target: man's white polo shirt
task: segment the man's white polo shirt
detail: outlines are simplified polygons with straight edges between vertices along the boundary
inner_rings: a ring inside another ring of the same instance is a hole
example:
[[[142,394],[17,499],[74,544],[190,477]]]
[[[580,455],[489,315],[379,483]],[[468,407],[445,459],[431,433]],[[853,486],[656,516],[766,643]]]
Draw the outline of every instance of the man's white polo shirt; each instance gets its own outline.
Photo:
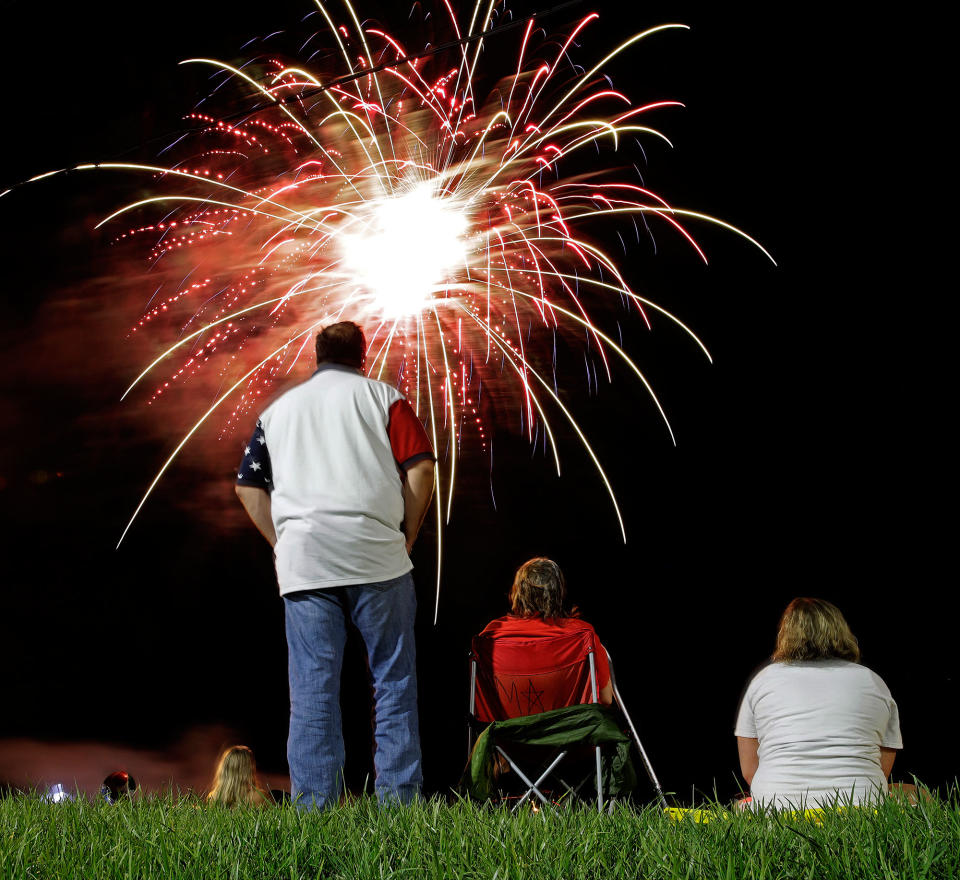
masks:
[[[400,392],[388,384],[367,378],[351,367],[324,363],[310,379],[283,394],[264,411],[244,455],[236,483],[266,489],[271,494],[271,512],[277,535],[275,551],[276,570],[281,594],[304,590],[380,582],[396,578],[412,569],[402,530],[404,511],[402,487],[404,469],[422,458],[433,458],[433,451],[422,425]]]

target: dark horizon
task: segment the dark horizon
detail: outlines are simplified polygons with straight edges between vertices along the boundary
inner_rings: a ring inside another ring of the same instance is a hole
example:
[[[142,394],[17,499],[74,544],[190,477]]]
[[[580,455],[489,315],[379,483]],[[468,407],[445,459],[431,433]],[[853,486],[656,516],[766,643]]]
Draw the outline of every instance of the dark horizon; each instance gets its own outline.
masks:
[[[583,5],[548,19],[554,30],[597,7],[604,18],[582,57],[597,60],[629,31],[674,20],[693,28],[637,51],[613,73],[630,97],[680,99],[687,107],[658,120],[676,148],[651,155],[643,176],[676,204],[720,216],[757,237],[779,262],[776,269],[741,239],[702,229],[711,265],[661,235],[658,252],[624,258],[631,283],[689,323],[713,352],[712,366],[683,334],[623,314],[624,345],[648,373],[670,416],[678,443],[675,449],[642,388],[625,370],[591,394],[575,349],[566,353],[565,391],[618,492],[628,536],[625,546],[605,491],[571,432],[559,437],[565,472],[558,480],[547,457],[508,424],[496,426],[493,466],[478,454],[466,459],[445,544],[438,626],[432,625],[435,572],[433,512],[415,552],[424,764],[428,792],[454,785],[464,762],[469,637],[503,612],[513,570],[529,556],[551,555],[566,571],[571,597],[611,652],[623,694],[665,789],[688,801],[693,792],[734,796],[737,767],[733,722],[739,696],[751,672],[770,655],[780,612],[797,595],[820,595],[840,606],[860,641],[864,662],[885,679],[899,705],[905,744],[893,778],[945,786],[959,774],[939,716],[957,701],[957,661],[951,638],[959,603],[947,585],[947,527],[936,501],[946,480],[945,415],[934,326],[906,293],[925,288],[924,250],[889,205],[889,180],[901,172],[909,182],[925,158],[883,141],[876,128],[901,88],[878,49],[881,23],[837,18],[829,30],[765,5],[734,10],[659,3],[623,14],[606,2]],[[111,743],[172,756],[194,731],[220,730],[253,747],[262,771],[283,775],[288,703],[283,618],[268,547],[244,519],[233,493],[232,475],[253,422],[222,439],[210,430],[166,477],[118,551],[113,549],[143,490],[172,445],[167,426],[141,403],[117,403],[138,361],[117,330],[154,291],[146,274],[108,314],[109,242],[91,226],[142,183],[75,174],[17,189],[0,200],[5,232],[4,431],[0,485],[9,574],[0,604],[5,690],[0,758],[6,741]],[[0,188],[81,161],[154,158],[203,83],[176,63],[191,54],[234,58],[247,40],[299,22],[309,4],[234,5],[229,21],[216,9],[176,2],[150,21],[112,0],[91,10],[66,9],[51,21],[26,2],[12,4],[12,68],[26,77],[7,98],[9,121]],[[343,699],[349,782],[360,786],[368,772],[368,729],[360,648],[351,641]],[[374,4],[364,5],[381,20],[406,20]],[[518,15],[539,7],[517,2]]]

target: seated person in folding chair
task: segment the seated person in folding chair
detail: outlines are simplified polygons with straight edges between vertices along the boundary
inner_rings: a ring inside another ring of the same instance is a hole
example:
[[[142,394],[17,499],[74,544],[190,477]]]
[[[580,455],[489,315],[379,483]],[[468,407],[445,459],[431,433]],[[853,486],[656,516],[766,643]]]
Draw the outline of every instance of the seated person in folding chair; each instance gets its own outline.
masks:
[[[559,665],[564,658],[550,655],[556,638],[579,633],[596,635],[593,626],[580,619],[577,608],[567,609],[565,577],[557,563],[542,556],[527,561],[517,570],[509,595],[511,613],[490,622],[477,638],[489,640],[492,662],[496,665],[497,639],[530,639],[525,649],[529,652],[531,666]],[[575,702],[594,702],[590,690],[569,700],[569,695],[545,693],[530,687],[525,694],[519,691],[500,695],[506,701],[501,710],[509,717],[517,717],[568,706]],[[607,655],[599,639],[595,639],[596,684],[600,704],[609,705],[613,702],[613,691]]]
[[[545,558],[534,558],[518,568],[510,594],[511,613],[490,623],[473,641],[470,715],[474,723],[498,722],[487,727],[473,749],[467,773],[467,788],[473,796],[482,798],[492,793],[490,785],[506,771],[513,769],[527,790],[514,806],[515,810],[532,794],[548,804],[547,796],[537,787],[548,778],[560,783],[566,793],[575,794],[592,778],[601,810],[605,800],[600,747],[604,743],[611,744],[618,756],[614,785],[606,784],[606,796],[631,789],[635,781],[632,766],[627,769],[629,741],[612,718],[588,712],[613,703],[614,689],[607,655],[592,626],[578,618],[576,609],[567,609],[565,580],[557,563]],[[530,779],[515,762],[516,758],[531,760],[546,745],[553,758]],[[566,782],[560,772],[567,776],[572,770],[581,781],[575,787]],[[503,751],[498,743],[505,737],[510,753]],[[584,776],[586,758],[592,766]]]

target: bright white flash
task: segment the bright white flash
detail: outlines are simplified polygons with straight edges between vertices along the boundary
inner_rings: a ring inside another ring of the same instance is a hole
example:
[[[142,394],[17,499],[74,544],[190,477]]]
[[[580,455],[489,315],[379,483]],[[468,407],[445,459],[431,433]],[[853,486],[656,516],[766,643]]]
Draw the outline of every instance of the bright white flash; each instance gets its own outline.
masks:
[[[432,186],[423,184],[401,195],[367,202],[359,219],[363,226],[362,232],[343,234],[340,239],[345,268],[369,294],[373,305],[386,319],[396,319],[419,313],[438,291],[447,287],[453,273],[465,263],[466,246],[463,238],[468,221],[452,200],[435,197]]]

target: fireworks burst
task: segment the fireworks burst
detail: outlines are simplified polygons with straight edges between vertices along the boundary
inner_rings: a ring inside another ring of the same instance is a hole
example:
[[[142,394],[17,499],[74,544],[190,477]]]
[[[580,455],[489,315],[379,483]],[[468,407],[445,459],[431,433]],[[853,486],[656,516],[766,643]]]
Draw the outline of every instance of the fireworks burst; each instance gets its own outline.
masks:
[[[181,449],[210,417],[218,413],[224,433],[246,428],[272,388],[312,353],[311,341],[319,327],[340,319],[356,319],[368,332],[368,374],[395,383],[411,400],[441,454],[437,514],[439,592],[441,535],[452,508],[458,463],[468,443],[489,455],[489,413],[506,411],[529,437],[544,436],[559,475],[561,466],[551,419],[560,418],[577,435],[608,492],[625,541],[626,534],[612,486],[579,424],[558,395],[552,355],[557,333],[591,346],[610,378],[610,360],[619,359],[637,376],[673,436],[660,403],[641,371],[592,316],[622,302],[644,317],[654,311],[679,325],[709,357],[703,343],[679,319],[633,291],[612,257],[589,234],[601,217],[643,228],[656,222],[685,239],[700,258],[707,259],[686,225],[693,220],[718,224],[765,250],[745,233],[716,218],[677,208],[641,184],[634,172],[624,181],[600,161],[627,140],[668,139],[648,123],[673,100],[635,106],[605,78],[604,69],[615,57],[645,39],[684,25],[665,24],[632,36],[586,70],[574,68],[567,54],[599,16],[586,15],[560,40],[538,42],[532,17],[512,38],[493,34],[499,0],[478,1],[465,25],[447,0],[441,3],[453,48],[419,55],[379,27],[362,23],[348,1],[341,22],[317,1],[316,18],[331,50],[318,71],[296,61],[260,55],[239,67],[204,57],[181,62],[212,67],[216,84],[206,106],[223,103],[226,115],[189,114],[190,130],[171,147],[179,159],[162,164],[98,163],[78,169],[114,169],[153,177],[155,194],[124,205],[98,225],[137,218],[116,241],[146,242],[150,271],[164,281],[132,332],[176,332],[177,340],[142,371],[124,395],[161,370],[147,402],[158,406],[174,386],[203,375],[220,390],[155,475],[123,535]],[[483,48],[491,38],[520,44],[499,81],[484,97],[479,85],[492,79],[480,60],[509,57]]]

